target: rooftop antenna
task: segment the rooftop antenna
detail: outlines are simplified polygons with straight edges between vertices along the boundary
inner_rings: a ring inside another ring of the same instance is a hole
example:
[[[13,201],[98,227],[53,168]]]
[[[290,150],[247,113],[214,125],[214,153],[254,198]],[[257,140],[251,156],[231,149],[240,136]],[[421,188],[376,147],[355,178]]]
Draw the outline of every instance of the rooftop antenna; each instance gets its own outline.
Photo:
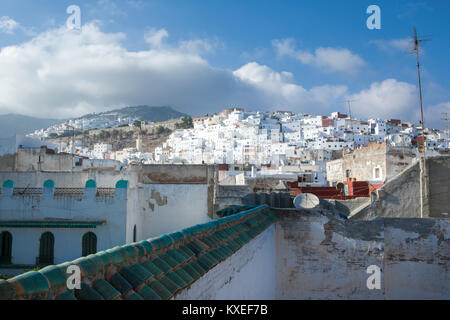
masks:
[[[342,100],[344,101],[339,101],[339,103],[347,103],[348,107],[348,111],[350,119],[351,119],[352,115],[351,110],[351,103],[356,101],[358,100]]]
[[[356,102],[358,100],[351,100],[347,99],[347,100],[340,101],[338,102],[342,104],[346,103],[348,105],[348,109],[350,124],[351,126],[352,138],[354,137],[353,130],[352,114],[351,111],[351,104],[352,102]]]
[[[424,204],[424,194],[426,194],[426,183],[425,185],[426,179],[426,144],[424,130],[425,132],[423,109],[423,102],[421,80],[419,54],[421,43],[429,40],[425,40],[422,38],[418,39],[417,31],[414,26],[414,46],[410,53],[416,53],[419,87],[420,101],[421,121],[422,135],[422,148],[419,147],[419,152],[423,154],[423,170],[421,170],[421,201],[421,218],[423,218]]]
[[[450,117],[449,119],[450,112],[442,112],[443,118],[440,119],[446,122],[445,123],[446,130],[445,130],[447,134],[447,145],[450,141],[450,137],[449,124]],[[449,148],[448,144],[447,147],[448,148]]]

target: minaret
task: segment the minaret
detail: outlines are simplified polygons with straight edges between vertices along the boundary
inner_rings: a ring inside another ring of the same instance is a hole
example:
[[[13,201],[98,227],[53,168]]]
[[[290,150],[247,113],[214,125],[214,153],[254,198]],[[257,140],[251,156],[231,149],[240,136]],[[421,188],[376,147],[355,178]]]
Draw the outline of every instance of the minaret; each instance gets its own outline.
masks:
[[[138,152],[141,152],[142,148],[142,141],[141,134],[138,134],[138,136],[136,140],[136,148]]]

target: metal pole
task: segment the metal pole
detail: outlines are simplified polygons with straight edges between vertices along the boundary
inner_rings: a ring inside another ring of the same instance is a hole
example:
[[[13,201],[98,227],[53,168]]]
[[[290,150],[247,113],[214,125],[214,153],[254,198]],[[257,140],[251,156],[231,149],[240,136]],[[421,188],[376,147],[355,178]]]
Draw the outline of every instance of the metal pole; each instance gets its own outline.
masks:
[[[426,183],[426,144],[424,131],[425,129],[424,123],[423,108],[422,88],[421,85],[420,64],[419,59],[419,44],[422,40],[418,40],[416,28],[414,28],[414,51],[416,52],[417,64],[418,75],[419,87],[420,100],[421,120],[422,133],[423,145],[423,170],[421,170],[421,218],[423,218],[424,204],[424,196],[427,192]]]

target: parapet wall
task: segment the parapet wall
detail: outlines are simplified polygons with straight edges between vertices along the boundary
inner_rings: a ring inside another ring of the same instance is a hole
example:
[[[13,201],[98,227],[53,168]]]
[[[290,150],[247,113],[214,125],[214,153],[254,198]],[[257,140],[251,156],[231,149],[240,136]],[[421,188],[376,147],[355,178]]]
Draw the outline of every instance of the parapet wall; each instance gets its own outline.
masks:
[[[450,221],[442,219],[383,218],[372,221],[358,221],[344,220],[329,214],[311,211],[277,210],[278,221],[276,225],[276,253],[277,299],[450,299],[449,265],[450,255],[450,240],[448,236]],[[366,283],[370,275],[366,270],[373,265],[381,268],[381,289],[368,290]]]
[[[378,217],[393,217],[426,218],[430,217],[435,218],[450,218],[450,156],[441,156],[426,159],[425,183],[421,183],[421,177],[424,171],[423,160],[415,163],[411,165],[400,174],[388,182],[377,191],[372,192],[372,201],[367,206],[362,208],[356,212],[352,213],[351,219],[368,220]],[[421,187],[423,191],[423,211],[421,215]]]

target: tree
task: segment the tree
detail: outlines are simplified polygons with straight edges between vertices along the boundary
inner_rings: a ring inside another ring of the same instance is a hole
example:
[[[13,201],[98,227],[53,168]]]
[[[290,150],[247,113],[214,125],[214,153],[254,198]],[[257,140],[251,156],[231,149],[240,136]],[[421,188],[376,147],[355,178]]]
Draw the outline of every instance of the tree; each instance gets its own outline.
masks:
[[[164,133],[165,129],[163,126],[158,126],[156,129],[156,134],[160,134]]]
[[[175,126],[178,129],[186,129],[193,128],[193,122],[192,117],[183,117],[181,123],[176,123]]]
[[[133,126],[140,128],[141,128],[141,121],[137,120],[136,119],[133,123]]]

